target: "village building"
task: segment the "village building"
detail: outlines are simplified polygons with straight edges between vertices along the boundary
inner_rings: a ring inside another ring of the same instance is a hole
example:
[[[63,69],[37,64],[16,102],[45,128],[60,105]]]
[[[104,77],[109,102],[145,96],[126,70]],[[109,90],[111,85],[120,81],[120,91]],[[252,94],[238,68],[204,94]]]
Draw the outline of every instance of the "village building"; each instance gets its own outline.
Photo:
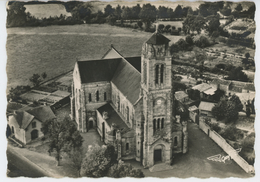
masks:
[[[15,140],[23,144],[27,144],[35,139],[39,138],[44,136],[44,135],[41,130],[42,126],[42,123],[50,119],[52,119],[56,118],[50,106],[40,106],[35,108],[27,107],[16,110],[11,114],[12,113],[9,113],[8,118],[8,128],[11,133],[10,132],[10,137],[11,137]]]
[[[201,101],[198,108],[199,110],[199,115],[203,117],[213,117],[212,113],[212,109],[215,105],[215,103],[209,102]]]
[[[180,153],[186,153],[188,148],[187,143],[187,121],[180,122],[180,117],[174,115],[174,100],[172,91],[173,83],[172,84],[171,57],[169,51],[169,40],[164,36],[156,32],[142,45],[142,52],[141,56],[135,57],[123,57],[112,45],[108,52],[100,60],[77,61],[73,73],[73,79],[71,101],[71,117],[77,122],[79,131],[86,132],[94,127],[98,132],[102,141],[107,144],[111,143],[115,144],[118,152],[118,157],[124,160],[129,159],[134,159],[141,162],[144,167],[149,168],[152,172],[156,164],[164,165],[163,169],[170,168],[175,154]]]

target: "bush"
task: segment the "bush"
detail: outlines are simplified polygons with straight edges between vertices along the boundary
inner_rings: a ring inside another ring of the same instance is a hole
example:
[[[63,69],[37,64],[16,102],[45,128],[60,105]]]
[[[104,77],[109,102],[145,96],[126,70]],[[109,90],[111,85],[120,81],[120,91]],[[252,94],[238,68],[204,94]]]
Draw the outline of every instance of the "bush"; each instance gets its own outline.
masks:
[[[174,29],[171,30],[171,35],[179,35],[179,31]]]
[[[222,137],[229,140],[236,141],[237,137],[236,139],[237,128],[235,126],[231,125],[232,126],[228,126],[221,135],[222,135]]]
[[[219,37],[219,42],[221,42],[226,43],[226,39],[222,37]]]
[[[172,26],[172,30],[175,30],[177,28],[174,26]]]

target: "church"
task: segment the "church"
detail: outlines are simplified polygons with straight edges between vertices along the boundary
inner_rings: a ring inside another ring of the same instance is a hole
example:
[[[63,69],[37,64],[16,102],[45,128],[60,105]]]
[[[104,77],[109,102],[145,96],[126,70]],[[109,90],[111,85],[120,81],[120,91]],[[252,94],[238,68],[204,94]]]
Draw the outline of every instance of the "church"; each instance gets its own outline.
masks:
[[[102,141],[106,144],[114,144],[118,153],[118,158],[123,160],[134,159],[142,164],[146,168],[151,168],[158,164],[171,166],[175,154],[180,153],[186,153],[188,148],[187,143],[188,139],[187,122],[181,120],[180,116],[175,115],[174,99],[172,91],[173,84],[172,80],[171,61],[171,56],[169,50],[169,44],[170,40],[156,31],[142,46],[141,56],[133,57],[124,57],[112,46],[101,59],[95,60],[77,61],[73,73],[73,77],[71,101],[71,118],[75,120],[78,126],[79,132],[87,132],[91,129],[96,129],[99,134]]]

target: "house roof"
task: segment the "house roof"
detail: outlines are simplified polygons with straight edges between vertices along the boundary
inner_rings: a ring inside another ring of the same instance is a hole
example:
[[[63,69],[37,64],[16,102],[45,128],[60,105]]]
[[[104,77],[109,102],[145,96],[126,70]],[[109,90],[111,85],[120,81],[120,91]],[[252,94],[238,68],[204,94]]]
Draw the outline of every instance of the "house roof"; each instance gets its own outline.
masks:
[[[137,101],[139,97],[140,91],[141,74],[135,68],[129,64],[126,60],[122,59],[119,64],[111,81],[122,93],[129,101],[133,104]]]
[[[114,109],[108,102],[107,104],[106,104],[102,106],[97,109],[100,114],[101,114],[102,116],[103,112],[107,112],[108,114],[108,119],[106,119],[107,124],[111,127],[112,124],[114,123],[118,129],[120,129],[122,131],[128,129],[126,130],[130,129],[128,127],[123,120]]]
[[[194,111],[198,109],[195,105],[192,106],[187,109],[190,111]]]
[[[81,80],[82,83],[88,83],[102,81],[110,81],[121,59],[122,58],[115,58],[111,59],[95,60],[83,61],[79,61],[77,62]]]
[[[176,100],[180,100],[189,96],[183,91],[177,91],[177,93],[176,91],[174,95],[176,99]]]
[[[205,83],[201,83],[201,84],[196,85],[193,87],[191,88],[194,90],[199,90],[201,92],[205,91],[211,88],[213,86],[208,85],[210,84]]]
[[[25,129],[26,129],[31,122],[34,118],[34,116],[26,112],[22,111],[15,111],[14,115],[13,115],[20,128]]]
[[[201,101],[199,107],[200,110],[209,111],[211,111],[214,106],[215,106],[215,103]]]
[[[202,92],[208,95],[214,95],[216,90],[218,89],[214,88],[210,88]]]
[[[248,101],[252,101],[255,97],[255,93],[238,93],[234,94],[237,95],[242,103],[244,103]]]
[[[159,45],[166,44],[170,42],[170,40],[163,35],[159,33],[155,32],[146,42],[148,44]]]
[[[51,106],[41,106],[31,109],[27,110],[26,112],[27,112],[32,115],[37,119],[42,122],[44,122],[48,120],[56,118],[56,117],[53,112],[51,108],[49,107]]]
[[[231,83],[232,82],[228,80],[218,79],[217,78],[215,79],[210,83],[213,84],[219,84],[229,86]]]

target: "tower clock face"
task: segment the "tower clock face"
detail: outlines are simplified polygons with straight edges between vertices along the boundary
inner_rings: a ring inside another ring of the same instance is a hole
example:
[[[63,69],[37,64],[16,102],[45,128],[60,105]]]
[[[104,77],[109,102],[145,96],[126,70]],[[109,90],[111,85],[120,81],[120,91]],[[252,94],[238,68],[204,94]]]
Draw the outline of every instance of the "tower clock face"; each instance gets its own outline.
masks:
[[[154,114],[157,115],[164,115],[166,110],[165,101],[164,99],[160,98],[156,100],[154,106],[153,111],[154,109]]]

